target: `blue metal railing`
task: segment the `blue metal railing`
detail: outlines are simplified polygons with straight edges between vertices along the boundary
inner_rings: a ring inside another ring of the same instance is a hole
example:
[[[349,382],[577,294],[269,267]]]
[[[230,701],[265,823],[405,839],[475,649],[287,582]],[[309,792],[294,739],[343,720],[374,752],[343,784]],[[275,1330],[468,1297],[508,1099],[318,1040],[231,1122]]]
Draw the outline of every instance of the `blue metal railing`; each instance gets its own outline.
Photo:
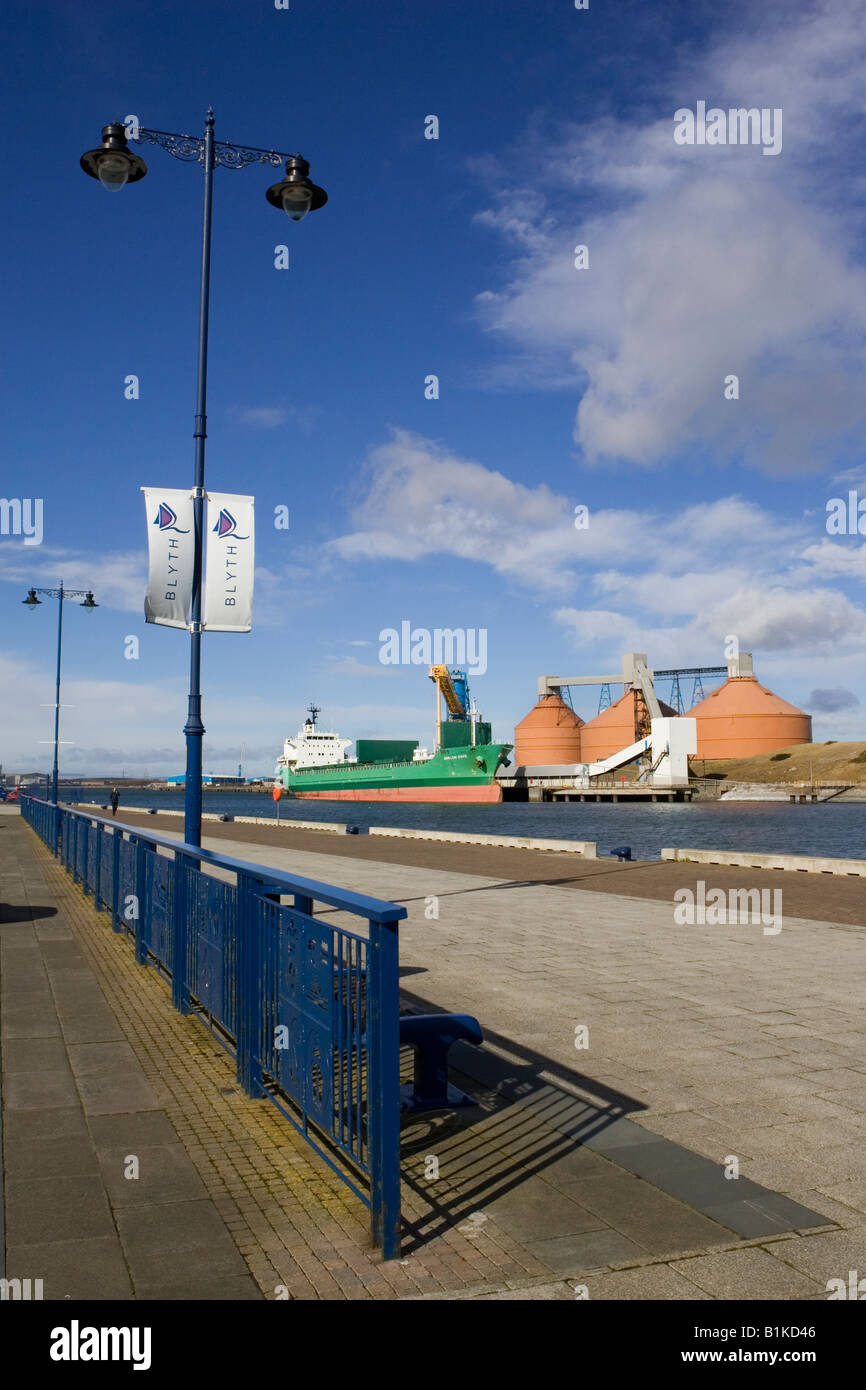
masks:
[[[110,913],[114,930],[132,937],[137,962],[153,966],[170,980],[174,1007],[197,1015],[236,1057],[238,1082],[250,1097],[268,1097],[370,1209],[373,1239],[388,1260],[400,1253],[400,1203],[398,922],[408,915],[399,905],[211,852],[131,826],[26,796],[21,798],[21,814],[100,909]],[[318,902],[367,921],[366,936],[332,925],[313,914]]]

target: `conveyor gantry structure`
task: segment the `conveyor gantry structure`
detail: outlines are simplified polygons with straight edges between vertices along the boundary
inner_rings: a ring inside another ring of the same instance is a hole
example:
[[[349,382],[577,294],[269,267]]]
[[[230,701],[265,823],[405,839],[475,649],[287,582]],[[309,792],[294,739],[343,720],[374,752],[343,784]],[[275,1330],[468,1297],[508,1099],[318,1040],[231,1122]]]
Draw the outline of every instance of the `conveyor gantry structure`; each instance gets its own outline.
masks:
[[[539,697],[573,686],[607,686],[619,683],[642,691],[650,717],[657,717],[661,714],[654,687],[655,679],[672,679],[679,697],[679,677],[693,677],[698,683],[701,678],[745,677],[753,675],[753,664],[751,653],[740,653],[729,658],[726,665],[678,668],[652,671],[648,668],[646,653],[628,653],[623,656],[623,669],[619,673],[576,677],[566,676],[541,676],[538,680]],[[678,713],[682,713],[680,696],[677,701]]]
[[[605,685],[619,683],[641,690],[650,718],[661,718],[661,710],[655,691],[653,681],[653,672],[648,669],[646,653],[628,653],[623,656],[623,667],[620,673],[581,677],[541,676],[538,681],[538,694],[540,698],[552,693],[560,693],[563,687],[586,685]]]
[[[653,671],[654,679],[671,679],[671,697],[669,702],[678,714],[683,714],[683,702],[680,684],[680,677],[694,679],[691,704],[696,704],[699,698],[703,698],[703,677],[714,678],[723,678],[728,676],[730,669],[726,666],[717,666],[677,668]]]

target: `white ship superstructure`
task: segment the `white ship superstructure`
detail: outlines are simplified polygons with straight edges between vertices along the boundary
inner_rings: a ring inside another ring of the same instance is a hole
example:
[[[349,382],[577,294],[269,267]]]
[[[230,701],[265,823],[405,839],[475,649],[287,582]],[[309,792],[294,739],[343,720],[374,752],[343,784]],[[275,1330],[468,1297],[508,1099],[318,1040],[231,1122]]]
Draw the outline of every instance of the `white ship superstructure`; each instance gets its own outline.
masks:
[[[285,740],[283,752],[277,762],[277,776],[283,767],[293,771],[304,768],[338,764],[356,761],[346,758],[346,751],[352,740],[341,739],[335,731],[320,731],[316,723],[320,708],[312,704],[308,707],[309,717],[294,738],[289,737]]]

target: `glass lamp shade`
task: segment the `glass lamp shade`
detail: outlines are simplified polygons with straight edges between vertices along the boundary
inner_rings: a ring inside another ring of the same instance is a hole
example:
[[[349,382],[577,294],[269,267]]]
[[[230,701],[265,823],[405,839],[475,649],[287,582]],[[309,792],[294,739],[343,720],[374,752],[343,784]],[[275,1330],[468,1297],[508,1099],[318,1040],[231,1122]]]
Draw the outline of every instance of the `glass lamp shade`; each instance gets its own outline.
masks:
[[[98,161],[98,177],[104,188],[108,191],[118,191],[126,185],[129,177],[129,162],[123,154],[108,152],[101,155]]]
[[[310,209],[312,198],[312,192],[309,186],[302,184],[287,185],[282,191],[282,203],[284,210],[292,221],[301,221]]]
[[[281,182],[273,185],[265,191],[268,202],[278,210],[283,210],[293,222],[302,220],[308,212],[317,210],[326,204],[328,200],[327,193],[309,179],[309,162],[300,155],[296,154],[289,157],[286,162],[286,178]]]

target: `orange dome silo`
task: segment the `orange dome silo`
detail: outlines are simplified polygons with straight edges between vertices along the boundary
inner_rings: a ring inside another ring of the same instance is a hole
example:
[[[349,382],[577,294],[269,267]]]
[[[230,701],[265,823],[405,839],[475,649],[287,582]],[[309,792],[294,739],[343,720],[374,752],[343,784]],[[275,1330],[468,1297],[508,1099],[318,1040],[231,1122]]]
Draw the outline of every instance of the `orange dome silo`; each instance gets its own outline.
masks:
[[[754,676],[729,678],[723,684],[686,713],[697,722],[697,757],[705,759],[747,758],[754,755],[774,752],[795,744],[812,742],[811,717],[758,683]]]
[[[614,703],[584,725],[581,735],[582,761],[589,763],[604,759],[650,733],[650,721],[642,695],[637,689],[629,689]],[[661,714],[666,717],[675,717],[676,711],[660,700]]]
[[[550,693],[539,698],[538,702],[515,727],[513,760],[517,766],[559,765],[581,762],[581,731],[584,723],[558,693]]]

